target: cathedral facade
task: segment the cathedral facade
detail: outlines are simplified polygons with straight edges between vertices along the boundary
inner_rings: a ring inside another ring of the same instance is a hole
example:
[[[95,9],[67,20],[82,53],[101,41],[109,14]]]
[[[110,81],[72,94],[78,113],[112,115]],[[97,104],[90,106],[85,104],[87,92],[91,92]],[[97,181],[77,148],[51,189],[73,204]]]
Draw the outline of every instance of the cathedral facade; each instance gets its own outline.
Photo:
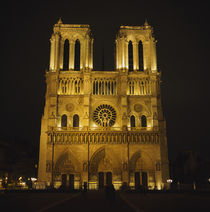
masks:
[[[85,182],[89,189],[98,189],[107,184],[113,184],[117,190],[124,184],[137,188],[142,185],[150,189],[168,187],[167,182],[169,172],[166,130],[166,126],[162,111],[160,91],[160,73],[157,69],[156,54],[156,41],[153,34],[153,29],[147,22],[142,26],[121,26],[116,37],[116,68],[112,71],[98,71],[93,69],[93,39],[89,25],[62,24],[61,18],[55,26],[51,39],[50,63],[49,68],[46,72],[46,91],[44,112],[41,123],[40,148],[39,158],[38,181],[57,187],[82,188]]]

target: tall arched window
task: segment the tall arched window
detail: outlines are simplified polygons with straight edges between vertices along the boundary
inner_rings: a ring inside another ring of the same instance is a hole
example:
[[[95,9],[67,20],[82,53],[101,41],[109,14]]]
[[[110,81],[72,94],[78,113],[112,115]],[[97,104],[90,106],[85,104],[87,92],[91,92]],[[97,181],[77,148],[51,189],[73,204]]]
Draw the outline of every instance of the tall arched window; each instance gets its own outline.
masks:
[[[142,115],[141,118],[141,126],[143,127],[147,127],[147,119],[145,115]]]
[[[63,70],[69,70],[69,42],[67,38],[64,43],[64,50],[63,65]]]
[[[79,127],[79,115],[75,114],[73,117],[73,127]]]
[[[144,71],[143,60],[143,46],[142,41],[139,41],[138,48],[139,62],[139,71]]]
[[[74,69],[78,71],[80,70],[80,41],[77,39],[75,43],[75,58]]]
[[[129,70],[129,71],[133,71],[133,46],[131,41],[129,41],[128,48],[128,64],[129,68],[128,66]]]
[[[64,115],[62,115],[61,120],[61,127],[67,127],[67,117],[64,113]]]
[[[131,127],[135,127],[135,116],[133,114],[130,118],[130,125]]]

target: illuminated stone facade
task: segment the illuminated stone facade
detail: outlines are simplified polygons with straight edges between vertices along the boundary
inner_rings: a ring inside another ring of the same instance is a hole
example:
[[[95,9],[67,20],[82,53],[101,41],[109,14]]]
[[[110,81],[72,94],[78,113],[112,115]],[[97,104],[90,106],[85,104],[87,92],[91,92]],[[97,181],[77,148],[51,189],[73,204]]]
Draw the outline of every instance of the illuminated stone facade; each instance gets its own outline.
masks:
[[[81,25],[63,24],[60,19],[54,26],[54,31],[51,38],[50,66],[46,73],[46,81],[47,85],[45,106],[41,124],[39,167],[38,180],[57,187],[64,186],[80,188],[86,181],[90,189],[102,188],[106,184],[113,183],[117,190],[124,182],[132,187],[147,186],[151,189],[155,188],[160,189],[167,185],[166,181],[169,177],[167,149],[166,126],[162,111],[160,95],[160,74],[157,69],[156,58],[156,42],[153,35],[153,28],[146,23],[142,26],[121,26],[116,39],[116,69],[112,71],[101,71],[93,70],[93,41],[89,25]]]

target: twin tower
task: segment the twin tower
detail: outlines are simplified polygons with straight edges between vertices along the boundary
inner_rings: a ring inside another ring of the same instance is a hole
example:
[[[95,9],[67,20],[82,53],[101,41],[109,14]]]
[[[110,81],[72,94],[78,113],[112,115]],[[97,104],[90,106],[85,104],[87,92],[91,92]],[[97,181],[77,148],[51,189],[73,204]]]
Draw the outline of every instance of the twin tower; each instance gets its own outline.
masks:
[[[117,35],[115,45],[116,66],[114,70],[99,71],[93,69],[93,40],[89,25],[62,24],[61,18],[54,26],[54,31],[51,38],[50,64],[46,74],[46,91],[44,112],[41,124],[40,147],[38,176],[39,186],[50,185],[54,187],[77,189],[87,185],[89,189],[99,189],[107,185],[113,184],[117,190],[125,184],[133,189],[142,186],[152,189],[162,189],[169,186],[167,180],[169,176],[168,169],[168,157],[165,119],[162,112],[160,93],[160,73],[157,69],[156,54],[156,41],[154,37],[152,28],[147,22],[142,26],[121,26]]]
[[[83,25],[63,24],[61,18],[54,27],[54,32],[51,38],[50,71],[56,71],[61,70],[70,71],[89,70],[93,70],[93,40],[90,29],[89,25]],[[151,26],[150,27],[146,21],[144,26],[121,26],[118,34],[116,40],[116,53],[115,51],[116,59],[115,63],[116,65],[116,70],[122,70],[122,72],[129,71],[147,71],[149,70],[153,73],[157,72],[156,51],[156,41],[153,36],[153,30]]]

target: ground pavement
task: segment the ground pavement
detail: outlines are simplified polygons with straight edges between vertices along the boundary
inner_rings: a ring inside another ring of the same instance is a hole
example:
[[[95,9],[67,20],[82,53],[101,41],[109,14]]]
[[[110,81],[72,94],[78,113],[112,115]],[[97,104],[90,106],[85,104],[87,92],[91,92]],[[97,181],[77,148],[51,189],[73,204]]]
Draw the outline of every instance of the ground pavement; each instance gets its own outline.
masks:
[[[168,211],[173,212],[194,212],[192,211],[206,212],[210,211],[210,193],[200,193],[196,192],[180,193],[146,193],[124,192],[116,192],[116,196],[115,200],[107,199],[103,191],[90,191],[86,193],[76,192],[77,193],[64,192],[6,192],[0,194],[0,211],[20,211],[22,212],[27,211],[34,212],[32,211],[42,212],[59,211],[57,212],[68,211],[74,212],[87,211],[85,212],[92,211],[92,212],[97,211],[101,212],[106,211],[110,212],[114,211],[127,212],[152,212],[157,211],[164,212]]]
[[[28,211],[33,212],[31,211],[43,212],[54,211],[58,212],[65,211],[77,212],[84,211],[92,211],[90,212],[98,211],[102,212],[107,211],[111,212],[112,211],[132,212],[136,210],[134,210],[121,198],[119,193],[116,192],[115,199],[106,198],[104,191],[91,191],[86,193],[81,192],[73,193],[39,193],[35,192],[35,193],[30,192],[26,193],[5,193],[0,196],[0,202],[1,208],[3,207],[5,211]]]

